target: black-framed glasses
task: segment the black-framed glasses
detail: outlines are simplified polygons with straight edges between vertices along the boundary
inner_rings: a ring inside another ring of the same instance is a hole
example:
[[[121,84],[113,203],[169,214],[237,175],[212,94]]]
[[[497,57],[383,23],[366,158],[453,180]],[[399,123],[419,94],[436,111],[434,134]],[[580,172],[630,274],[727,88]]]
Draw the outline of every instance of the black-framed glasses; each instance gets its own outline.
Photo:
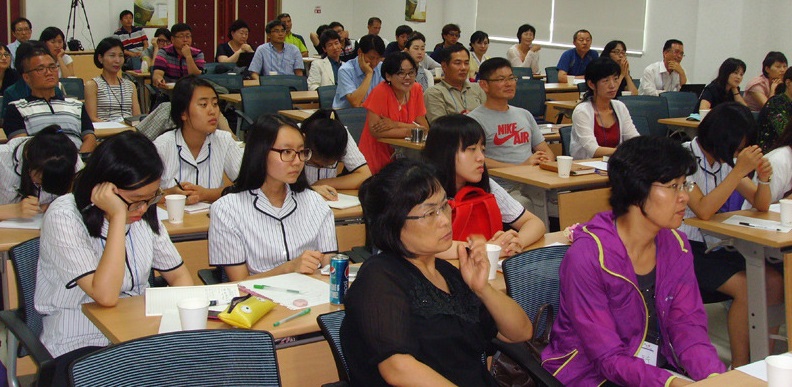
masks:
[[[419,216],[406,216],[405,219],[410,220],[419,220],[423,219],[430,220],[436,219],[442,214],[447,216],[451,212],[451,208],[447,200],[442,205],[434,209],[430,210]]]
[[[58,71],[58,67],[56,64],[54,64],[46,66],[40,66],[32,69],[26,72],[29,73],[34,72],[40,75],[48,71],[54,73]]]
[[[134,202],[130,202],[123,198],[120,194],[116,193],[116,196],[120,198],[127,206],[129,212],[134,212],[145,206],[146,207],[157,204],[161,199],[163,195],[163,191],[160,189],[158,189],[153,197],[147,200],[136,201]]]
[[[283,149],[271,148],[270,151],[276,152],[280,154],[280,159],[284,162],[289,162],[294,161],[295,157],[299,157],[300,161],[307,161],[311,159],[312,153],[311,149],[294,150],[296,149]]]
[[[670,185],[665,185],[658,183],[651,184],[654,186],[671,189],[679,193],[684,192],[682,191],[688,192],[692,192],[696,184],[694,181],[690,181],[680,184],[678,183],[674,183]]]
[[[518,78],[514,76],[512,76],[508,77],[495,79],[485,79],[485,81],[496,83],[515,82],[519,79]]]
[[[395,75],[399,76],[400,78],[404,79],[408,77],[415,78],[417,75],[417,70],[415,69],[411,69],[413,70],[405,71],[401,70],[396,73]]]

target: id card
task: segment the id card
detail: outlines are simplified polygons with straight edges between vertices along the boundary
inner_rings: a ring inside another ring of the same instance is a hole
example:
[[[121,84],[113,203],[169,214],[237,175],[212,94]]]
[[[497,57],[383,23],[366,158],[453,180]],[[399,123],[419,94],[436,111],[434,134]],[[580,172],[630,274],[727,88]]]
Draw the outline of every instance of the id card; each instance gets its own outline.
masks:
[[[657,366],[657,362],[658,356],[659,346],[656,344],[644,341],[639,352],[636,356],[644,360],[647,365]]]

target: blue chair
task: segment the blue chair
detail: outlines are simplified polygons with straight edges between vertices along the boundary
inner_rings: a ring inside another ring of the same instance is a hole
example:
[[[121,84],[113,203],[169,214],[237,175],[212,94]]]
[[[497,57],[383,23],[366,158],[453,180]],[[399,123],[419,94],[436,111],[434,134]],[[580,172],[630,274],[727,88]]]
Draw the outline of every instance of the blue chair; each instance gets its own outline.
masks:
[[[559,82],[558,75],[558,68],[556,67],[547,67],[545,68],[546,76],[546,82],[549,83],[557,83]]]
[[[81,100],[85,100],[84,83],[81,78],[60,78],[60,83],[62,84],[64,93],[69,97]]]
[[[573,127],[570,125],[559,128],[559,134],[561,139],[562,151],[562,155],[570,156],[571,132]]]
[[[686,117],[693,113],[698,103],[698,98],[694,93],[688,92],[666,92],[659,95],[666,101],[669,117]]]
[[[640,85],[641,81],[640,78],[634,78],[633,80],[634,86],[635,84],[636,89],[640,89]]]
[[[510,105],[522,108],[528,110],[534,117],[538,124],[546,124],[551,122],[546,121],[544,116],[546,108],[545,103],[546,99],[545,84],[543,81],[534,79],[518,79],[517,81],[515,97],[509,101]]]
[[[280,85],[287,86],[292,91],[308,91],[307,78],[296,75],[275,75],[271,76],[267,75],[268,76],[260,76],[260,85],[264,86],[271,85]]]
[[[667,125],[659,124],[658,120],[664,118],[668,118],[668,107],[665,100],[657,96],[642,96],[623,96],[618,99],[625,104],[636,127],[641,135],[658,136],[665,137],[668,133]]]
[[[322,333],[329,345],[334,358],[340,382],[350,382],[349,373],[349,367],[343,352],[340,337],[340,329],[345,317],[345,311],[342,310],[320,315],[316,319]]]
[[[528,77],[527,79],[532,79],[533,77],[533,73],[531,68],[529,67],[513,67],[512,69],[513,71],[513,75],[519,79],[526,79],[526,78],[523,77]]]
[[[244,77],[240,74],[216,74],[207,73],[199,76],[204,79],[212,82],[228,90],[228,93],[239,93],[244,85]]]
[[[317,88],[317,92],[319,97],[319,104],[320,108],[325,109],[332,109],[333,101],[336,93],[337,85],[328,85],[326,86],[321,86]]]
[[[276,114],[280,110],[289,110],[293,109],[293,105],[289,88],[282,85],[277,86],[270,85],[266,86],[261,86],[245,87],[241,89],[242,110],[235,110],[236,114],[242,119],[237,120],[237,135],[240,136],[240,131],[245,130],[256,121],[259,116],[263,114]]]
[[[281,386],[273,336],[269,332],[253,330],[223,329],[219,330],[204,330],[182,331],[150,336],[110,346],[82,357],[74,361],[69,368],[69,379],[74,387],[107,385],[118,386],[183,386],[236,385]]]
[[[359,144],[360,142],[360,137],[364,128],[368,111],[366,108],[360,107],[353,107],[355,108],[337,109],[336,113],[341,123],[345,125],[355,141]]]
[[[235,66],[233,63],[227,63],[211,62],[209,63],[205,63],[204,67],[202,71],[203,74],[224,74],[230,71],[234,70]]]

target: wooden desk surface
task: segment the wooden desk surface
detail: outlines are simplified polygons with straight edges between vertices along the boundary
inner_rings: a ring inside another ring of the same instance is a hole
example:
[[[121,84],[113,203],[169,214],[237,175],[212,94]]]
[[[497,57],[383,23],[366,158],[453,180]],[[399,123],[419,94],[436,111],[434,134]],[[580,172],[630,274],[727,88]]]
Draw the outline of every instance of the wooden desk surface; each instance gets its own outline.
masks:
[[[415,143],[412,142],[403,138],[381,138],[377,141],[388,144],[393,146],[410,149],[421,151],[425,146],[425,142]]]
[[[577,101],[569,101],[563,100],[565,101],[547,101],[545,102],[547,106],[551,106],[557,109],[562,110],[567,110],[571,111],[574,110],[578,103]]]
[[[753,210],[743,210],[731,212],[715,214],[707,221],[696,218],[691,218],[685,219],[685,223],[695,227],[731,237],[746,240],[750,242],[773,248],[783,248],[792,246],[792,232],[787,233],[763,230],[741,226],[725,224],[721,223],[733,215],[742,215],[759,219],[780,221],[780,214],[773,212],[760,212]]]
[[[317,109],[295,109],[293,110],[281,110],[277,112],[284,116],[294,120],[298,122],[302,122],[312,115]]]
[[[753,387],[767,386],[769,383],[738,370],[733,370],[722,374],[708,378],[692,384],[692,386],[701,387],[715,387],[730,386]]]
[[[141,78],[146,79],[151,77],[151,73],[148,71],[145,72],[133,70],[127,70],[126,69],[125,74],[129,75],[137,79],[137,78]]]
[[[291,91],[292,103],[304,103],[317,102],[319,101],[318,92],[314,91]],[[243,101],[240,93],[230,93],[228,94],[221,94],[220,99],[228,102],[234,104],[239,104]]]
[[[568,178],[560,178],[557,173],[541,169],[538,165],[526,166],[514,166],[510,167],[489,169],[490,176],[500,177],[505,179],[546,189],[554,189],[573,188],[587,186],[605,186],[608,182],[608,175],[591,174],[576,176],[571,176]],[[579,161],[601,161],[601,159],[576,160]]]
[[[687,117],[679,117],[675,118],[666,118],[658,119],[658,123],[668,125],[679,127],[698,128],[700,121],[687,120]]]
[[[545,83],[545,93],[555,93],[574,92],[578,91],[577,85],[570,85],[566,83]]]
[[[133,126],[131,126],[124,123],[119,123],[125,126],[123,128],[103,129],[94,129],[94,134],[95,132],[96,137],[100,139],[105,138],[127,131],[134,131],[137,129]]]

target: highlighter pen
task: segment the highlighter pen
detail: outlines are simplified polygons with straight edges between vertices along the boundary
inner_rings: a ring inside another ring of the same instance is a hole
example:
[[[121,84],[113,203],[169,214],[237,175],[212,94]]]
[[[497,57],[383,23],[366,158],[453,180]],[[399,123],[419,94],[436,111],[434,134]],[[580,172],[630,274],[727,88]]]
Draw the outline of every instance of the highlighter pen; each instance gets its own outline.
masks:
[[[178,188],[183,191],[185,190],[180,183],[175,177],[174,180]]]
[[[253,285],[254,289],[279,291],[297,294],[301,294],[302,293],[298,290],[283,288],[267,285],[259,284],[255,284],[257,285]]]
[[[273,326],[276,327],[282,324],[302,316],[309,314],[311,310],[311,308],[307,308],[293,315],[289,316],[274,323]]]

